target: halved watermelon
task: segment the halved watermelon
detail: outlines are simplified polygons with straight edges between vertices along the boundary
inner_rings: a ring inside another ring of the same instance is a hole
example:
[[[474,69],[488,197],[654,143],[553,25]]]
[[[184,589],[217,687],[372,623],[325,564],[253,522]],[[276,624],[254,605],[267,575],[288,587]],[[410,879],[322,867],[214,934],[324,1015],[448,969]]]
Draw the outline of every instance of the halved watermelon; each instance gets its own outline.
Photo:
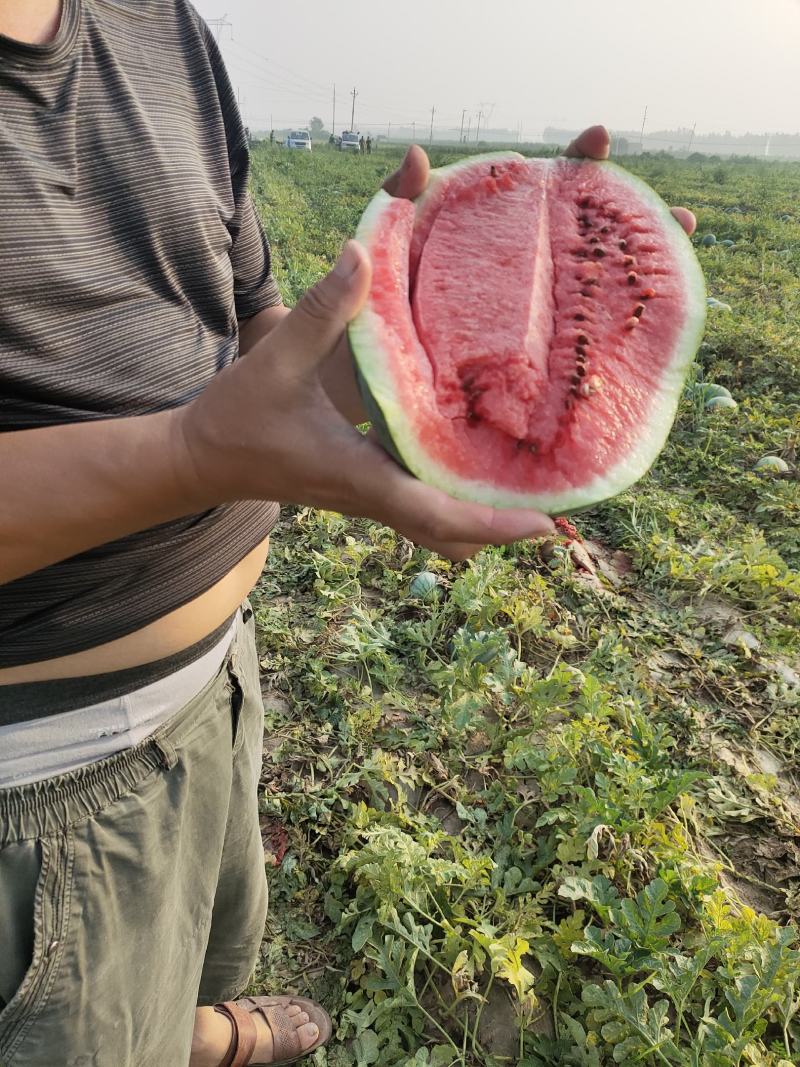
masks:
[[[702,336],[706,309],[705,283],[690,242],[665,205],[646,184],[611,163],[573,160],[527,160],[513,152],[474,157],[432,173],[429,189],[416,203],[377,193],[364,214],[356,235],[370,253],[374,275],[368,302],[349,330],[368,411],[384,445],[413,475],[455,496],[503,507],[531,507],[553,514],[577,510],[622,492],[645,473],[662,449],[673,421],[684,380]]]

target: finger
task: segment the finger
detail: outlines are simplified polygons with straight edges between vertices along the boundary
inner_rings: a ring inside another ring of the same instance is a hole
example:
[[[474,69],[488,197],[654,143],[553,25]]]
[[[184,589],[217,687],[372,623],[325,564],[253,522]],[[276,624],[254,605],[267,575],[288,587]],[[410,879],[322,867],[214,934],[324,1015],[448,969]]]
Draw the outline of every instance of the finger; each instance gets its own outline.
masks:
[[[411,539],[429,546],[433,543],[463,545],[506,544],[525,538],[554,533],[554,524],[549,517],[536,511],[524,509],[498,509],[485,505],[458,500],[439,489],[427,485],[408,474],[368,438],[362,438],[363,462],[359,464],[357,477],[359,495],[371,502],[371,516],[407,534]]]
[[[441,543],[430,540],[426,543],[418,542],[423,547],[435,552],[439,556],[449,560],[454,563],[463,562],[475,556],[483,549],[484,545],[476,545],[464,543]]]
[[[350,240],[345,245],[333,269],[315,285],[307,291],[292,311],[275,327],[270,336],[274,335],[276,350],[290,352],[294,367],[300,372],[317,365],[328,356],[338,342],[348,322],[352,320],[364,304],[370,287],[371,269],[369,258],[364,248],[356,241]]]
[[[420,195],[427,186],[430,172],[430,164],[426,153],[418,145],[412,145],[408,150],[399,169],[386,180],[383,186],[384,190],[393,196],[403,198],[414,199]]]
[[[576,138],[570,144],[565,150],[564,155],[568,157],[577,158],[586,157],[601,160],[608,158],[610,151],[610,140],[609,133],[606,127],[602,125],[596,125],[586,129]]]
[[[697,220],[693,213],[688,209],[681,207],[671,208],[671,213],[680,224],[689,236],[693,234],[697,226]]]

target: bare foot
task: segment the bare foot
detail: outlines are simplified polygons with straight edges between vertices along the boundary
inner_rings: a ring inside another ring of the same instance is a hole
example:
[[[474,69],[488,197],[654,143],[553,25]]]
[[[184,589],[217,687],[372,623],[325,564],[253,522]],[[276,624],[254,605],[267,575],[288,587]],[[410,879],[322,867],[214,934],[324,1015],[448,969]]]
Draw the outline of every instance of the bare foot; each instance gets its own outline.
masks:
[[[190,1061],[190,1067],[219,1067],[230,1045],[232,1034],[232,1025],[230,1020],[210,1007],[197,1008]],[[286,1008],[286,1014],[297,1031],[302,1050],[310,1048],[318,1038],[319,1032],[317,1026],[309,1021],[309,1016],[296,1005]],[[251,1017],[256,1027],[258,1039],[250,1062],[268,1064],[273,1061],[273,1044],[270,1030],[260,1013],[256,1012]]]

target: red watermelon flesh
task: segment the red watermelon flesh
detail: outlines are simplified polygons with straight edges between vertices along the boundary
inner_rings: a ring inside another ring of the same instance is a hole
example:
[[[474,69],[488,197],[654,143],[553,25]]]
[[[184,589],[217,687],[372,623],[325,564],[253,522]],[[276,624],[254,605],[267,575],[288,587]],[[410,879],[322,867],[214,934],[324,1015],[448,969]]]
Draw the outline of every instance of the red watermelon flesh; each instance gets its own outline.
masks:
[[[430,194],[415,206],[383,195],[367,213],[359,233],[373,259],[373,282],[368,305],[351,328],[352,344],[378,427],[395,455],[417,476],[460,496],[503,506],[535,506],[551,512],[586,506],[620,491],[643,474],[659,453],[672,422],[685,375],[701,336],[705,312],[703,281],[689,242],[654,192],[613,165],[563,160],[526,160],[512,154],[475,159],[438,173]]]

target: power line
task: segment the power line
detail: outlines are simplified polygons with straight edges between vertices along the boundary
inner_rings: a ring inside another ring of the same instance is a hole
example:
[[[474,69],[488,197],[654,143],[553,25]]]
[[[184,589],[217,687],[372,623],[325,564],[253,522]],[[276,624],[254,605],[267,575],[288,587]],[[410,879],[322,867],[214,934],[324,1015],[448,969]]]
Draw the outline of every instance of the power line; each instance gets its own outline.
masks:
[[[233,38],[233,25],[228,18],[226,13],[220,18],[206,20],[208,26],[216,31],[215,35],[217,43],[219,44],[222,30],[226,28],[230,28],[230,37]]]

